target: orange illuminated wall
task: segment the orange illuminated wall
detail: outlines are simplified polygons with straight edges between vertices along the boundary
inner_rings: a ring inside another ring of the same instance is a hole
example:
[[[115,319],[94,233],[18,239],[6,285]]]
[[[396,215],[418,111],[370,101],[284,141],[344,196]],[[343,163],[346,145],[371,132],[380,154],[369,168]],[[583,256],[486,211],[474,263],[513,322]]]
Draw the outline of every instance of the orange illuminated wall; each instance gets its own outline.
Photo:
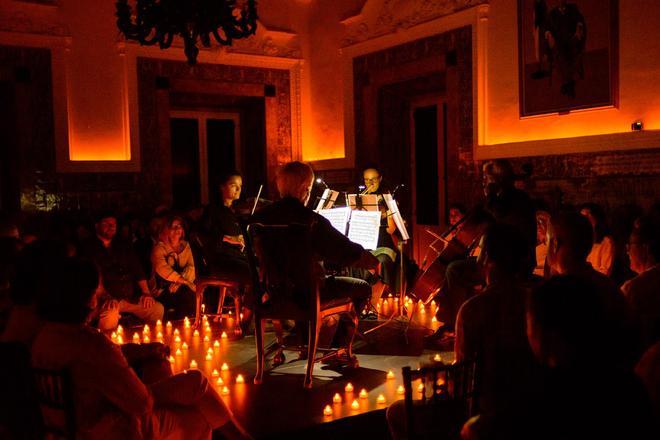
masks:
[[[484,40],[486,49],[479,57],[479,78],[484,79],[485,89],[479,95],[479,125],[477,157],[512,156],[536,154],[548,154],[599,149],[599,143],[606,148],[619,148],[629,143],[636,148],[660,146],[657,133],[652,136],[653,130],[660,130],[660,33],[654,21],[646,18],[660,16],[660,2],[649,0],[619,0],[619,107],[584,110],[562,115],[557,114],[523,118],[519,114],[517,0],[491,0],[487,21],[487,36]],[[644,121],[644,141],[636,142],[630,128],[631,123],[639,119]],[[538,140],[580,138],[571,146],[570,140],[561,144],[556,143],[534,144]],[[594,138],[595,142],[590,142],[588,136],[617,135],[604,138]]]

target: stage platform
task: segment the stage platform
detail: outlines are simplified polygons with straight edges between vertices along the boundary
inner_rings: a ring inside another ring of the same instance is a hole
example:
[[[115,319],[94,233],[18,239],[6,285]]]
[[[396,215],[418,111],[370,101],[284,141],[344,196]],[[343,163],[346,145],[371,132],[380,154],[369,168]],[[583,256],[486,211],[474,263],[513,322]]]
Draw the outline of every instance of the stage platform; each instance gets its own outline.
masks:
[[[141,329],[124,329],[122,335],[123,342],[144,341],[145,334],[149,341],[157,341],[161,332],[162,342],[170,346],[172,354],[171,360],[174,373],[194,368],[205,372],[236,417],[255,439],[276,438],[365,438],[388,438],[384,412],[388,405],[404,397],[396,390],[402,383],[401,368],[405,366],[418,367],[422,362],[453,361],[453,352],[423,350],[423,336],[431,331],[414,321],[409,327],[404,320],[378,321],[361,321],[359,329],[363,332],[381,323],[385,325],[356,340],[354,347],[359,360],[360,368],[349,370],[334,370],[325,365],[315,364],[312,389],[303,389],[303,376],[307,361],[297,359],[297,352],[286,352],[286,363],[269,371],[269,362],[262,385],[254,385],[253,380],[256,368],[256,353],[254,335],[239,338],[233,335],[233,320],[230,316],[221,323],[208,319],[209,326],[201,325],[196,336],[192,325],[188,327],[182,322],[152,326],[147,333]],[[267,343],[274,341],[274,333],[269,330],[266,334]],[[331,415],[322,414],[327,404],[333,410]],[[333,403],[334,394],[341,396],[341,403]],[[345,391],[347,383],[352,383],[353,392]],[[361,389],[366,390],[366,396],[360,397]],[[240,374],[244,383],[236,383]],[[393,378],[387,378],[390,371],[395,374]],[[381,394],[385,402],[377,400]]]

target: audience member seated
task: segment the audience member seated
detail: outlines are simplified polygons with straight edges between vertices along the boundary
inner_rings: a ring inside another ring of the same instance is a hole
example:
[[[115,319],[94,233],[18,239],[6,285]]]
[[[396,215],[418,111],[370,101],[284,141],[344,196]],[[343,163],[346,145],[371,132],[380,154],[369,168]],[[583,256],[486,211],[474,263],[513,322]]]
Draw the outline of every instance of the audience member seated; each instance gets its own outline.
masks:
[[[209,438],[211,430],[235,423],[231,414],[213,388],[199,371],[194,370],[166,378],[147,387],[129,366],[119,347],[114,345],[107,337],[84,323],[91,307],[95,307],[95,292],[99,279],[95,266],[90,262],[77,259],[65,259],[54,267],[52,273],[58,275],[58,282],[50,285],[47,294],[42,297],[39,304],[39,312],[45,323],[35,340],[32,350],[32,362],[35,367],[52,370],[67,370],[71,376],[77,428],[76,438],[187,438],[196,439]]]
[[[638,227],[633,230],[627,247],[630,260],[630,268],[639,275],[623,284],[622,288],[625,298],[631,309],[633,314],[639,321],[642,333],[643,343],[647,346],[651,345],[660,338],[660,225],[652,223],[649,218],[644,218],[639,221]]]
[[[599,313],[593,313],[594,307],[600,300],[600,294],[592,285],[575,276],[558,276],[546,282],[531,295],[527,310],[527,334],[532,351],[544,370],[543,379],[513,408],[499,408],[472,418],[463,428],[462,437],[469,440],[506,439],[563,439],[568,440],[609,438],[644,439],[657,438],[649,400],[641,382],[630,369],[619,369],[611,359],[615,354],[612,349],[604,350],[607,333],[604,329],[610,324]]]
[[[164,306],[166,313],[166,319],[182,319],[186,316],[193,316],[195,312],[196,299],[195,292],[195,265],[191,248],[184,238],[184,227],[182,218],[178,216],[168,216],[163,223],[158,242],[153,248],[151,258],[157,289],[157,300]]]
[[[529,386],[535,371],[535,362],[527,342],[525,327],[525,304],[528,292],[525,286],[527,249],[516,228],[506,225],[494,225],[487,232],[483,240],[483,248],[479,259],[484,269],[486,280],[486,287],[484,291],[465,302],[459,310],[456,325],[455,353],[457,361],[470,360],[477,360],[477,377],[476,388],[479,392],[479,410],[488,412],[496,408],[502,408]]]
[[[49,240],[37,240],[24,247],[20,253],[16,256],[15,269],[9,292],[11,303],[8,319],[5,327],[0,335],[0,342],[20,342],[29,347],[41,326],[41,321],[36,313],[35,299],[39,295],[37,281],[46,270],[55,262],[67,256],[67,246],[59,241]]]
[[[368,269],[375,269],[379,261],[370,253],[357,244],[352,242],[332,226],[329,221],[306,206],[309,199],[315,175],[310,167],[300,162],[290,162],[283,166],[277,174],[277,185],[281,200],[267,206],[253,218],[253,222],[265,224],[286,224],[297,223],[309,225],[311,229],[312,245],[318,258],[318,272],[322,279],[320,296],[322,302],[340,297],[352,297],[356,311],[362,310],[371,296],[371,287],[366,281],[356,278],[326,276],[321,262],[328,262],[341,266],[353,266]]]
[[[607,228],[604,211],[599,205],[592,203],[583,205],[579,212],[588,219],[592,227],[593,241],[592,247],[588,256],[587,260],[593,267],[597,271],[607,276],[611,276],[616,252],[614,241],[608,233]]]
[[[603,331],[608,332],[607,344],[610,349],[615,349],[619,355],[615,358],[620,362],[625,362],[627,366],[634,365],[640,354],[639,337],[630,312],[621,292],[614,283],[608,277],[594,269],[586,260],[592,246],[592,227],[586,217],[574,212],[563,212],[552,217],[548,230],[548,248],[547,261],[553,274],[572,275],[593,286],[598,295],[598,301],[593,304],[590,314],[595,314],[601,316],[610,323]],[[565,303],[565,307],[572,308],[572,303]]]
[[[99,321],[98,325],[101,330],[108,331],[117,328],[121,313],[129,313],[146,322],[153,322],[163,318],[164,310],[163,305],[155,301],[149,290],[146,277],[136,255],[129,244],[119,242],[115,237],[117,230],[117,221],[115,216],[111,214],[100,214],[95,225],[96,236],[84,245],[81,254],[89,258],[96,263],[100,270],[102,295],[96,315]]]
[[[536,253],[536,265],[533,274],[541,278],[545,276],[546,267],[547,245],[546,238],[547,240],[547,227],[550,220],[550,215],[547,211],[537,210],[536,213],[537,230]]]

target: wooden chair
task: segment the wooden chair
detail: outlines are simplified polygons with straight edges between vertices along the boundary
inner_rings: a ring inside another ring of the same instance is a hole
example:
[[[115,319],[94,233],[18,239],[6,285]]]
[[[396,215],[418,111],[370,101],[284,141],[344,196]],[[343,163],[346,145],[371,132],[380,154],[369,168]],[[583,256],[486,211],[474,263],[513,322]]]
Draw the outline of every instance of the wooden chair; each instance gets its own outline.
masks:
[[[233,298],[235,313],[236,324],[234,327],[235,332],[240,333],[241,329],[240,324],[241,303],[240,288],[240,284],[236,281],[227,278],[214,276],[206,276],[199,278],[196,282],[196,313],[193,328],[198,328],[201,320],[201,306],[206,288],[211,286],[218,287],[220,291],[218,301],[218,306],[215,315],[221,318],[225,299],[228,293]]]
[[[248,258],[253,276],[253,285],[256,301],[254,313],[257,356],[257,369],[254,384],[262,384],[266,354],[264,346],[264,334],[266,320],[291,320],[308,322],[308,344],[306,348],[294,347],[285,347],[281,327],[276,326],[277,341],[277,355],[282,361],[282,350],[287,349],[301,350],[307,358],[307,366],[304,382],[304,388],[311,388],[314,363],[344,354],[357,366],[357,362],[352,352],[352,334],[344,351],[317,348],[320,328],[324,319],[333,315],[346,314],[352,319],[355,330],[357,326],[357,316],[350,298],[339,298],[322,304],[320,300],[319,286],[320,280],[315,267],[315,262],[309,227],[301,224],[273,225],[252,224],[248,226],[247,242]],[[316,358],[316,350],[326,352],[320,359]]]
[[[76,439],[76,429],[74,403],[72,392],[72,386],[69,374],[66,370],[56,371],[34,368],[32,369],[37,397],[43,420],[43,429],[46,434],[46,438],[55,438]]]
[[[431,365],[427,365],[415,370],[407,366],[402,369],[405,392],[404,397],[407,439],[429,438],[460,438],[460,431],[463,424],[472,414],[473,403],[475,398],[475,371],[476,365],[474,361],[464,361],[459,363],[445,364],[441,362]],[[421,385],[413,390],[413,382],[421,379]],[[414,401],[413,395],[421,397]]]

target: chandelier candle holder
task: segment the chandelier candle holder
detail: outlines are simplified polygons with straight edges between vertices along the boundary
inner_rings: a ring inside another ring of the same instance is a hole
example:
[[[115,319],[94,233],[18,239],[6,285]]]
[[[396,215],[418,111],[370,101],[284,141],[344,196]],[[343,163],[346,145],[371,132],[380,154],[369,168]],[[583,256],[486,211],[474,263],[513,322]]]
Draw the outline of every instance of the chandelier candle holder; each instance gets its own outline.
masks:
[[[117,0],[116,5],[117,26],[126,39],[138,41],[142,45],[159,45],[160,49],[170,48],[175,35],[181,37],[184,43],[184,52],[189,64],[193,65],[197,63],[197,56],[199,52],[198,41],[205,47],[211,47],[211,37],[221,46],[230,46],[234,40],[250,37],[256,32],[257,22],[256,0],[135,0],[135,8],[130,7],[129,0]]]

